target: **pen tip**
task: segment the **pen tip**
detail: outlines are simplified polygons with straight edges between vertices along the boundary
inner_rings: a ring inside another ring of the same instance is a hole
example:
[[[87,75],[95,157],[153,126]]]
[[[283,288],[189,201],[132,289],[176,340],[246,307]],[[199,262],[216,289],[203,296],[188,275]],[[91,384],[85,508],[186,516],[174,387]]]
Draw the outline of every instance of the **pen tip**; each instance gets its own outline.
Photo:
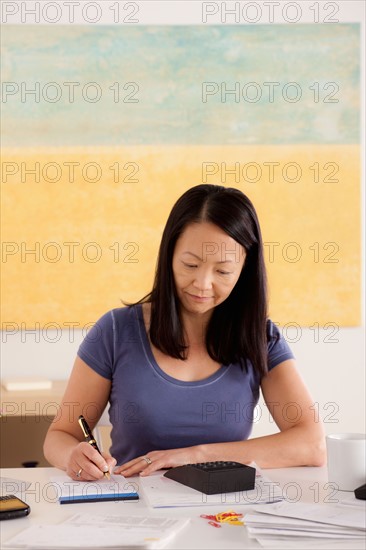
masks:
[[[109,480],[110,480],[110,474],[107,470],[107,472],[104,472],[104,476]]]

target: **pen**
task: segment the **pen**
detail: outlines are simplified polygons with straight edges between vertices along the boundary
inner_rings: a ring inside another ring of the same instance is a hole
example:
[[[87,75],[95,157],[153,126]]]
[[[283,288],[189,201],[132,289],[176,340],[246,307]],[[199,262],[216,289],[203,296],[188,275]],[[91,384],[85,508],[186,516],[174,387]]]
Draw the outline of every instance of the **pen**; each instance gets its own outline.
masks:
[[[86,441],[100,454],[101,454],[96,441],[92,433],[88,424],[85,419],[81,414],[78,419],[78,422],[83,432]],[[104,476],[108,479],[110,479],[110,474],[108,470],[104,472],[103,471]]]

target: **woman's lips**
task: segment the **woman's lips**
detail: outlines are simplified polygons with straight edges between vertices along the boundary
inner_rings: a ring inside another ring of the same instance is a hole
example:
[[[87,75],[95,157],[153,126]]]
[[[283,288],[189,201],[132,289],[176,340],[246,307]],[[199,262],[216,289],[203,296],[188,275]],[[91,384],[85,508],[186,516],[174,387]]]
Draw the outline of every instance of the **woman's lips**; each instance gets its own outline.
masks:
[[[188,293],[187,293],[190,298],[194,301],[201,303],[207,302],[208,301],[212,299],[212,297],[211,296],[207,297],[203,297],[195,295]]]

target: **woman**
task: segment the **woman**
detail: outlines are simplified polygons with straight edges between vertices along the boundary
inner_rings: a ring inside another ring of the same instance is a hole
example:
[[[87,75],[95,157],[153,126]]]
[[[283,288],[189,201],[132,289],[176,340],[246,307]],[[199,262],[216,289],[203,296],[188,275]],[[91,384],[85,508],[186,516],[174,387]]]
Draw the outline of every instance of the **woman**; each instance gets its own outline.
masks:
[[[147,475],[159,469],[190,463],[225,460],[247,463],[254,461],[261,467],[275,468],[305,465],[321,466],[326,459],[322,424],[314,420],[311,397],[296,370],[292,353],[276,327],[267,317],[266,278],[261,234],[255,208],[240,190],[211,185],[199,185],[186,191],[172,209],[162,237],[154,284],[151,293],[135,304],[108,312],[95,325],[81,344],[63,401],[61,413],[50,427],[44,446],[45,455],[50,463],[65,470],[72,479],[91,480],[101,478],[107,469],[122,474],[127,477],[136,474]],[[103,457],[85,441],[76,420],[83,413],[91,428],[95,426],[109,400],[112,429],[111,454],[103,452]],[[248,440],[260,389],[280,433]]]

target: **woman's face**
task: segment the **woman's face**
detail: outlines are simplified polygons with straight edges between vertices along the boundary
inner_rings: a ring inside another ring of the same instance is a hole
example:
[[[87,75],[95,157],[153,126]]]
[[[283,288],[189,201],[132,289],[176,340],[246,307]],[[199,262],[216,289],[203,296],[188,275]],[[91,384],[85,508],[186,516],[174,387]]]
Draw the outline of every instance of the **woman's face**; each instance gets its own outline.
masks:
[[[172,266],[177,293],[182,306],[188,313],[205,314],[224,301],[230,294],[239,278],[246,256],[244,248],[217,226],[208,222],[189,224],[178,240],[175,247]]]

